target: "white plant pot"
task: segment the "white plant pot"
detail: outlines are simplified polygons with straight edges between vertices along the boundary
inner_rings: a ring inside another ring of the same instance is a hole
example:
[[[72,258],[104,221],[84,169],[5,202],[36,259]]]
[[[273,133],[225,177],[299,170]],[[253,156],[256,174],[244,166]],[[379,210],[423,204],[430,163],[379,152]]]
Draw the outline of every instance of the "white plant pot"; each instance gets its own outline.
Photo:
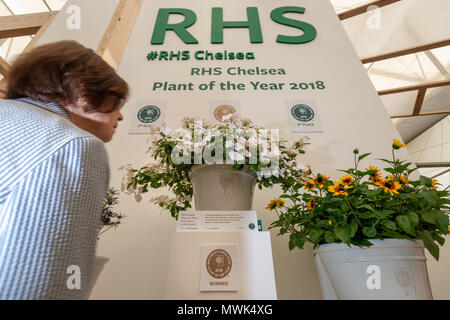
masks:
[[[92,268],[90,285],[87,294],[88,298],[92,293],[93,289],[96,283],[99,278],[101,272],[106,264],[109,260],[109,258],[99,256],[95,256],[94,259],[94,263]]]
[[[233,169],[233,165],[199,165],[193,167],[190,173],[190,177],[193,185],[194,193],[194,197],[196,210],[203,211],[250,211],[252,208],[254,191],[256,183],[256,178],[254,173],[246,169],[238,170]]]
[[[427,269],[423,242],[397,239],[387,239],[383,240],[370,240],[374,245],[370,247],[360,247],[334,243],[321,245],[318,250],[318,254],[338,299],[361,300],[432,300],[432,294]]]

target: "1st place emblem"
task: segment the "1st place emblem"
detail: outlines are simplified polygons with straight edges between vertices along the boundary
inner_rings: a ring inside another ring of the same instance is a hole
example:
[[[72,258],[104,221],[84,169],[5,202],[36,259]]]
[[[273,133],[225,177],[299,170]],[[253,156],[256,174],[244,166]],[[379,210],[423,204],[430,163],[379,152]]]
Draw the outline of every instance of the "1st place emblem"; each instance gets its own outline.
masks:
[[[154,105],[149,105],[144,107],[139,110],[137,115],[138,119],[141,123],[145,123],[148,124],[156,122],[161,116],[161,112],[160,108]]]
[[[315,116],[314,110],[310,107],[304,104],[299,104],[292,107],[291,112],[292,116],[297,120],[303,122],[308,122],[313,120]]]

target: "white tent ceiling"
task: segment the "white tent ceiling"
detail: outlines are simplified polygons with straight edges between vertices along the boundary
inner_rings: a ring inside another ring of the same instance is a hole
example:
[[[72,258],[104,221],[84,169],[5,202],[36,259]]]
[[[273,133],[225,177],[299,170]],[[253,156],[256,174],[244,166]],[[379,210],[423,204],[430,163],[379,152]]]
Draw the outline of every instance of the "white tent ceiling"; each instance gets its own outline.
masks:
[[[368,26],[368,20],[374,18],[374,11],[344,20],[343,24],[358,54],[362,58],[370,57],[389,52],[412,47],[450,38],[450,0],[421,1],[415,0],[403,0],[378,9],[380,25],[375,28]],[[376,62],[364,65],[377,91],[439,80],[449,79],[450,61],[450,46],[440,48]],[[0,0],[0,16],[61,10],[67,0]],[[447,115],[433,115],[410,118],[399,118],[393,120],[405,143],[410,141],[442,119]],[[390,115],[399,115],[412,113],[418,91],[380,96]],[[450,86],[428,90],[423,106],[422,111],[430,111],[450,109]],[[26,46],[33,37],[28,36],[8,39],[0,39],[0,56],[11,62]],[[338,14],[373,1],[361,0],[330,0]]]

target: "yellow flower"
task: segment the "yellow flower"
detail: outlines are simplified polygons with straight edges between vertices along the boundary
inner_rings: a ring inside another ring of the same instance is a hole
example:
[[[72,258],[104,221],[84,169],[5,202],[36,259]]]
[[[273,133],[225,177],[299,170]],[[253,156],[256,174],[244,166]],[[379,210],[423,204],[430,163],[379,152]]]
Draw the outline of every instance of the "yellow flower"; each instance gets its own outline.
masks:
[[[285,200],[280,198],[276,200],[276,206],[279,208],[283,208],[285,204]]]
[[[312,170],[311,171],[311,166],[309,165],[307,165],[308,170],[307,170],[303,173],[303,177],[306,177],[311,174]]]
[[[397,150],[403,147],[406,147],[406,145],[400,141],[395,139],[393,139],[393,143],[392,147]]]
[[[344,185],[345,186],[346,186],[352,183],[354,180],[353,176],[352,176],[349,174],[346,175],[340,178],[340,184]]]
[[[319,174],[316,179],[315,181],[318,185],[320,189],[322,189],[324,185],[325,182],[329,180],[329,177],[328,176]]]
[[[400,176],[400,183],[403,184],[407,184],[411,182],[411,180],[406,177],[402,176]]]
[[[437,190],[438,188],[437,183],[438,185],[438,180],[436,179],[432,179],[432,189],[433,189]]]
[[[397,190],[401,189],[401,187],[400,183],[393,181],[391,181],[391,177],[388,178],[382,181],[381,186],[382,187],[383,187],[385,192],[387,193],[394,194],[398,194],[398,192]]]
[[[329,221],[329,225],[332,225],[332,220],[330,219]]]
[[[307,181],[304,186],[304,189],[308,190],[309,191],[310,191],[315,188],[315,180],[311,179],[312,180]]]
[[[381,175],[377,175],[373,177],[370,177],[370,180],[376,185],[381,186],[383,181],[383,177],[382,179]]]
[[[379,168],[375,167],[370,165],[369,168],[366,168],[366,171],[377,171],[374,173],[370,173],[369,176],[372,177],[379,176],[381,175],[380,170]]]
[[[309,210],[313,210],[316,206],[316,202],[314,198],[311,199],[311,200],[306,203],[307,209]]]
[[[274,210],[277,206],[277,200],[273,200],[267,205],[266,209],[268,209],[270,211]]]
[[[333,196],[337,196],[341,195],[348,196],[348,193],[346,192],[347,188],[343,187],[339,182],[334,182],[334,185],[328,187],[328,191],[333,193]]]

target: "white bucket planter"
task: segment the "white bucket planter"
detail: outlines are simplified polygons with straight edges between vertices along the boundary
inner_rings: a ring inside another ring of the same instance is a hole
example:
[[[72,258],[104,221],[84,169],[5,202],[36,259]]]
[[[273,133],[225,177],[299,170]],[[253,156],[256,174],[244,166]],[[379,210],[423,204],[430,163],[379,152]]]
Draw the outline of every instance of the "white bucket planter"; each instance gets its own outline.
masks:
[[[383,240],[369,240],[374,244],[371,248],[352,246],[351,248],[344,244],[333,243],[321,245],[318,250],[318,254],[338,299],[365,300],[427,300],[432,299],[432,295],[427,270],[423,242],[419,241],[415,242],[409,240],[391,239]]]
[[[250,211],[252,208],[254,191],[256,183],[256,178],[254,173],[246,169],[238,170],[233,169],[233,165],[199,165],[193,167],[190,173],[190,177],[193,185],[194,193],[194,197],[196,210],[203,211]]]

